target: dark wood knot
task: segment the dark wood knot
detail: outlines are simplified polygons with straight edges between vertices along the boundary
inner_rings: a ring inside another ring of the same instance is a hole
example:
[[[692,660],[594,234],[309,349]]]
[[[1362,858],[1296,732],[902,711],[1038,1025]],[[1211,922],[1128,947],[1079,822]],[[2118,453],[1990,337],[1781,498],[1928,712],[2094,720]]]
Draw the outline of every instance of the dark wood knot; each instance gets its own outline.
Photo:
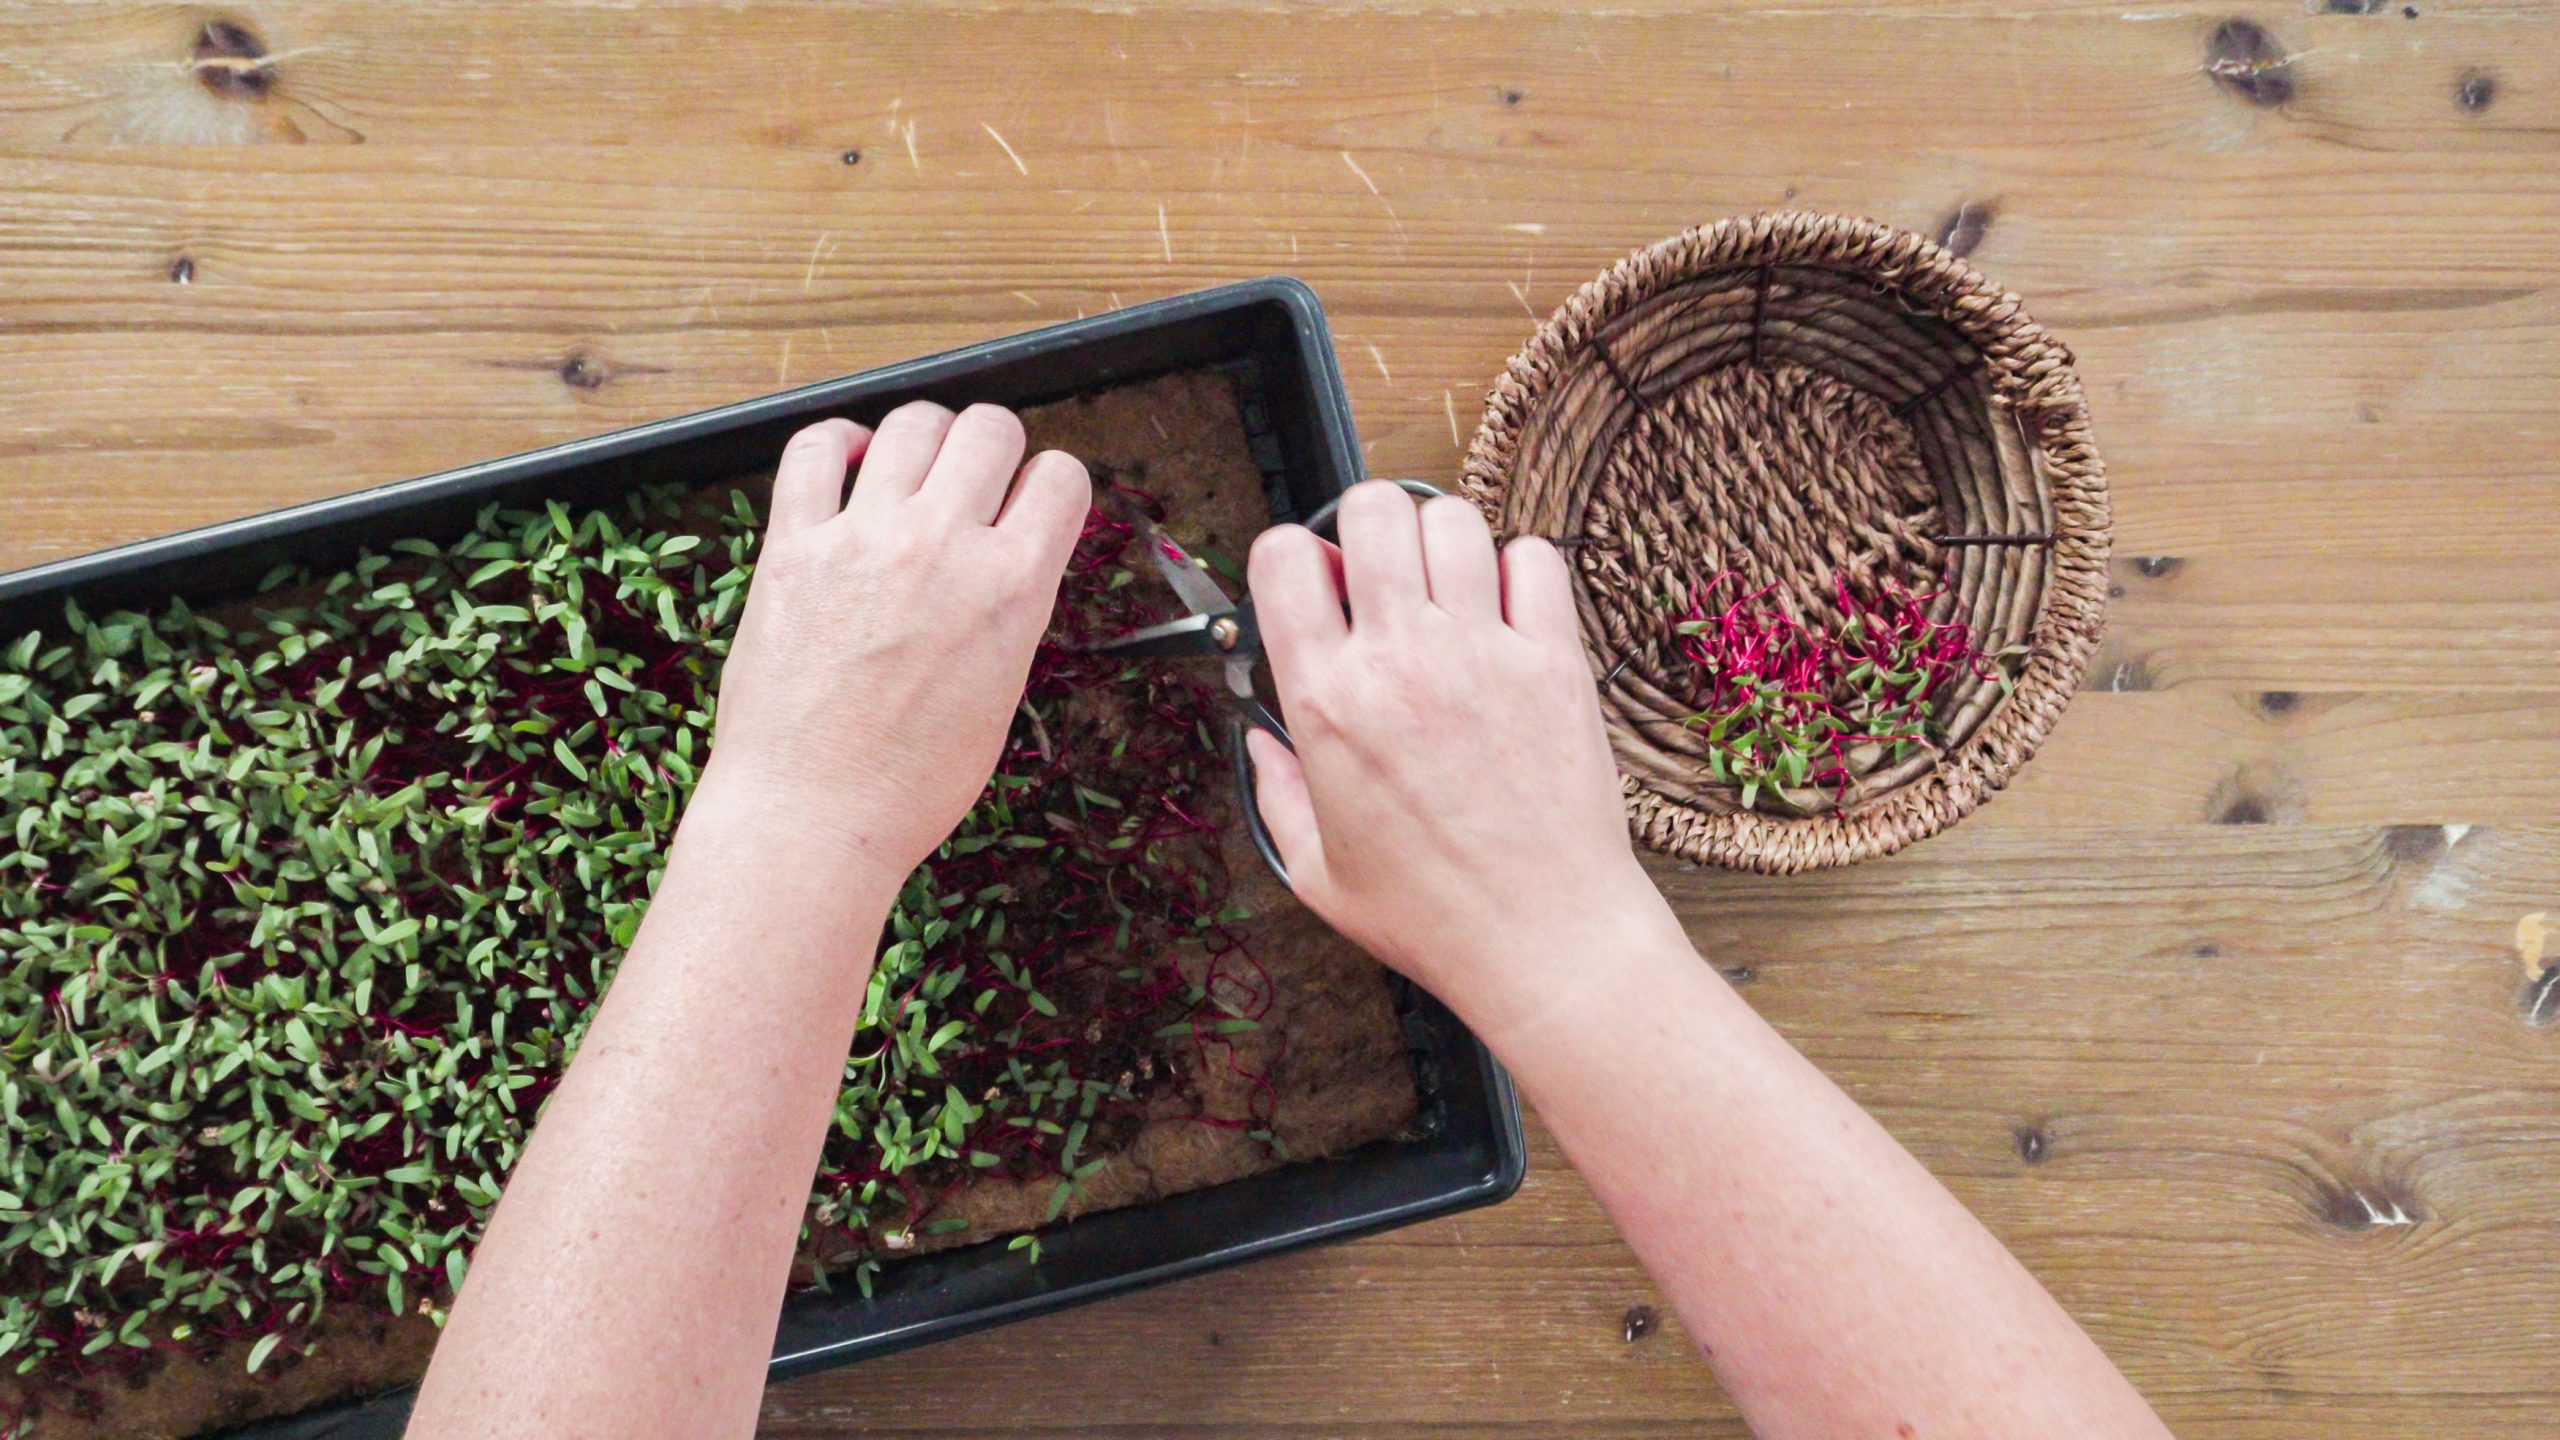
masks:
[[[1639,1342],[1655,1332],[1659,1324],[1658,1316],[1654,1308],[1644,1303],[1629,1307],[1622,1318],[1622,1336],[1627,1343]]]
[[[2235,18],[2222,22],[2208,37],[2203,70],[2214,82],[2255,107],[2281,108],[2295,97],[2296,89],[2290,57],[2264,28],[2247,19]]]
[[[557,368],[558,377],[571,388],[590,392],[599,389],[611,379],[611,372],[604,364],[582,353],[572,353],[563,359]]]
[[[1992,221],[1998,213],[1998,204],[1996,200],[1965,201],[1940,222],[1936,237],[1939,244],[1958,257],[1970,256],[1981,243]]]
[[[210,92],[228,98],[253,101],[263,99],[274,89],[277,71],[262,40],[242,23],[225,17],[207,21],[200,29],[193,46],[191,71]]]

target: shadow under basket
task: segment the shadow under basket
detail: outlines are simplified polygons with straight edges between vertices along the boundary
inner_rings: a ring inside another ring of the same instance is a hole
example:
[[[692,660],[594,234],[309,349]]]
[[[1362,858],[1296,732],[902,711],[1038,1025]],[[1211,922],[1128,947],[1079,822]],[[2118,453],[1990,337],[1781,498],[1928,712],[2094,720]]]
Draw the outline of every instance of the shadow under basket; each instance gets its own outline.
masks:
[[[1949,252],[1915,235],[1852,218],[1791,213],[1731,220],[1686,232],[1629,255],[1572,295],[1510,362],[1491,394],[1462,481],[1503,536],[1544,535],[1564,547],[1636,838],[1682,858],[1764,873],[1794,873],[1887,854],[1959,820],[2016,774],[2075,691],[2102,628],[2109,527],[2106,485],[2070,354],[2005,293]],[[1928,740],[1899,748],[1869,744],[1842,758],[1849,774],[1824,785],[1771,786],[1746,808],[1739,785],[1716,777],[1699,716],[1711,684],[1674,629],[1682,606],[1713,588],[1724,600],[1766,590],[1762,603],[1818,635],[1835,635],[1846,618],[1839,598],[1922,597],[1932,623],[1965,625],[1984,664],[1961,669],[1932,694]]]

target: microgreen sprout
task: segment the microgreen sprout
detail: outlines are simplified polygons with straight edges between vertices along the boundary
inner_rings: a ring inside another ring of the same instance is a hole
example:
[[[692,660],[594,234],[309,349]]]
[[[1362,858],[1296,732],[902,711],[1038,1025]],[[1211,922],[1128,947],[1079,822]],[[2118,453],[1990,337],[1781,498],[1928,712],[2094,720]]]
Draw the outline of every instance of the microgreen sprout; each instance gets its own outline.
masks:
[[[0,1275],[0,1438],[156,1352],[232,1354],[262,1375],[293,1364],[335,1306],[441,1317],[462,1282],[471,1245],[643,915],[712,737],[719,671],[744,602],[760,525],[750,499],[646,492],[611,510],[486,511],[458,541],[400,541],[329,576],[271,575],[260,600],[216,611],[82,612],[0,650]],[[1271,1005],[1270,980],[1240,940],[1217,836],[1224,814],[1207,688],[1168,667],[1131,667],[1061,644],[1149,620],[1128,526],[1091,516],[996,776],[949,842],[906,882],[885,929],[806,1224],[812,1248],[870,1282],[881,1257],[973,1237],[951,1201],[979,1176],[1049,1185],[1054,1219],[1147,1121],[1199,1109],[1196,1078],[1223,1064],[1253,1082],[1250,1113],[1195,1118],[1268,1136],[1270,1082],[1244,1069],[1234,1043]]]
[[[1950,682],[1968,675],[2012,684],[1998,662],[2024,653],[2022,646],[1984,658],[1965,623],[1932,617],[1943,592],[1916,594],[1887,582],[1878,600],[1862,602],[1843,577],[1834,583],[1839,621],[1827,632],[1808,627],[1768,600],[1776,585],[1749,590],[1741,574],[1726,570],[1688,596],[1673,625],[1682,653],[1700,669],[1706,690],[1703,704],[1685,723],[1703,732],[1712,779],[1736,787],[1743,807],[1794,806],[1789,791],[1828,790],[1835,802],[1845,800],[1874,765],[1902,760],[1917,747],[1939,747],[1945,738],[1934,709]]]

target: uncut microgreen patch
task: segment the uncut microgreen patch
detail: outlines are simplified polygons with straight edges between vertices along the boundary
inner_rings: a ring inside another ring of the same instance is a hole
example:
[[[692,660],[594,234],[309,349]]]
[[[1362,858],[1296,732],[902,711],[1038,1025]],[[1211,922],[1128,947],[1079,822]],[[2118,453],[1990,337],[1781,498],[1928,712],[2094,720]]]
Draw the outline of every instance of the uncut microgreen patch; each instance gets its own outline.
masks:
[[[399,542],[330,577],[271,576],[265,601],[220,613],[82,614],[0,645],[0,1314],[0,1374],[15,1371],[24,1397],[0,1434],[147,1354],[234,1345],[253,1372],[300,1353],[331,1306],[443,1314],[480,1226],[643,913],[709,746],[719,668],[745,599],[759,525],[743,493],[722,509],[655,492],[612,511],[489,511],[455,543]],[[812,1239],[869,1283],[877,1259],[965,1229],[947,1201],[976,1176],[1048,1185],[1053,1217],[1141,1123],[1172,1110],[1267,1137],[1268,1082],[1244,1115],[1202,1114],[1189,1078],[1268,1008],[1270,982],[1230,930],[1208,691],[1163,667],[1128,667],[1054,643],[1138,624],[1129,527],[1092,517],[997,776],[956,834],[905,886],[885,931],[808,1220]]]

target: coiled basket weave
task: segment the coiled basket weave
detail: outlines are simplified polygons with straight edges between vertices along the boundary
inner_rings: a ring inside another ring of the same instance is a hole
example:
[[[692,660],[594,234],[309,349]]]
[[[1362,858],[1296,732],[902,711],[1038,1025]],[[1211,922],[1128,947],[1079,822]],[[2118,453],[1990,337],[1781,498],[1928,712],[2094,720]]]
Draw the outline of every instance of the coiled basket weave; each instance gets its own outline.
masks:
[[[1927,239],[1859,219],[1782,212],[1695,228],[1629,255],[1572,295],[1511,361],[1491,393],[1461,481],[1504,536],[1545,535],[1565,548],[1637,839],[1671,855],[1759,873],[1794,873],[1891,853],[1964,817],[2024,765],[2076,688],[2101,630],[2110,525],[2104,477],[2070,352],[2026,315],[2021,302]],[[1967,624],[1981,653],[2006,659],[1943,684],[1932,705],[1944,742],[1859,756],[1850,785],[1787,790],[1747,810],[1736,787],[1713,778],[1697,716],[1708,687],[1673,629],[1677,603],[1729,571],[1808,629],[1836,633],[1842,581],[1865,603],[1892,592],[1936,596],[1929,618]]]

